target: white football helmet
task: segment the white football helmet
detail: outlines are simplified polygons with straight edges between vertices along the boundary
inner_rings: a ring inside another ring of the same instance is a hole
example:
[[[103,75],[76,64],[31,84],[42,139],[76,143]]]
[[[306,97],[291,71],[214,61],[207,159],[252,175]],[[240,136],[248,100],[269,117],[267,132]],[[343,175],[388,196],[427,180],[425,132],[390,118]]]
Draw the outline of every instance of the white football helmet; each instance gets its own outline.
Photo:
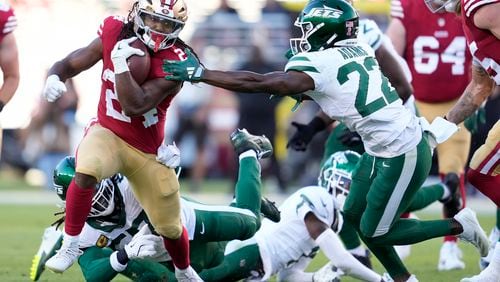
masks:
[[[457,10],[457,5],[460,5],[460,0],[424,0],[424,1],[428,8],[432,13],[444,12],[448,12],[453,13]]]
[[[183,0],[138,0],[134,5],[133,10],[134,30],[138,38],[151,49],[156,52],[159,50],[166,49],[173,46],[185,24],[188,18],[187,11],[187,6]]]

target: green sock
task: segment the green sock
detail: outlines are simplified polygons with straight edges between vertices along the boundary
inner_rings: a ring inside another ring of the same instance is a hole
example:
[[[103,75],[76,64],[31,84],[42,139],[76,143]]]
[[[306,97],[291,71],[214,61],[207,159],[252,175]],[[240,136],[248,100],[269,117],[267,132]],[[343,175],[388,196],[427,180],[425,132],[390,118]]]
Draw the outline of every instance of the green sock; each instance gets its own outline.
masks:
[[[369,238],[369,240],[378,245],[406,245],[413,244],[434,238],[449,235],[457,235],[452,233],[452,219],[435,220],[427,221],[423,221],[411,219],[398,219],[393,225],[388,233],[382,236]]]
[[[440,184],[433,185],[422,187],[417,191],[412,199],[410,204],[406,211],[409,212],[420,210],[424,208],[438,200],[441,199],[444,193],[443,188],[444,187]]]
[[[238,180],[236,184],[235,191],[236,207],[247,209],[251,211],[260,219],[261,191],[261,180],[260,176],[261,170],[260,165],[257,159],[253,157],[244,157],[239,162],[239,171]]]

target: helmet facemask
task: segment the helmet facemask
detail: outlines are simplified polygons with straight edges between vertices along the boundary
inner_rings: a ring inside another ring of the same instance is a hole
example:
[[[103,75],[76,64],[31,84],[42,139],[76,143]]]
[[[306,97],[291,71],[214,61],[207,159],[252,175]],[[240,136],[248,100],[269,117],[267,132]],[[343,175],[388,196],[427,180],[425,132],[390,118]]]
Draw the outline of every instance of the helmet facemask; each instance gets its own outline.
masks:
[[[453,13],[456,11],[457,5],[461,5],[459,0],[424,0],[425,3],[429,10],[433,13],[437,13],[448,12]]]
[[[92,205],[91,210],[88,217],[97,217],[110,215],[115,209],[114,196],[115,189],[114,188],[114,184],[110,178],[108,178],[101,181],[98,185],[97,190],[95,194],[92,199]]]
[[[172,5],[169,5],[157,0],[139,0],[134,7],[133,17],[134,23],[134,30],[138,38],[151,49],[155,52],[159,50],[167,49],[174,45],[187,20],[187,10],[183,1],[179,0],[175,1]]]

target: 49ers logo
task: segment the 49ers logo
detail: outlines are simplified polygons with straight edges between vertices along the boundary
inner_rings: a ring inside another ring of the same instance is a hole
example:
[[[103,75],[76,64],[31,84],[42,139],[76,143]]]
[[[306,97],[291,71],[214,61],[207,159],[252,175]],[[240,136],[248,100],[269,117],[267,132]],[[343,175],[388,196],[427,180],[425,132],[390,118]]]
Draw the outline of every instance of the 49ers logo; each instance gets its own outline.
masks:
[[[338,18],[344,13],[340,10],[339,10],[327,7],[323,7],[325,8],[313,8],[308,14],[308,16],[313,17],[333,18]]]

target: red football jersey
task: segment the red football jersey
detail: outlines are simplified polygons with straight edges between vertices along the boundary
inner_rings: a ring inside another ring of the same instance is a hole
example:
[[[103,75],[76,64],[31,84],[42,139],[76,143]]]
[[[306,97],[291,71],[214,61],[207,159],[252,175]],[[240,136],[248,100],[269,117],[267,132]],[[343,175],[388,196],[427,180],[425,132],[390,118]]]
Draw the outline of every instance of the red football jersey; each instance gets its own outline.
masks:
[[[130,117],[123,114],[121,106],[115,91],[114,78],[114,67],[110,56],[124,23],[122,17],[108,17],[103,22],[98,30],[98,34],[102,41],[103,49],[103,68],[101,77],[102,83],[101,92],[98,107],[98,122],[104,127],[109,129],[129,144],[143,152],[151,154],[156,154],[157,150],[164,138],[164,132],[165,118],[167,109],[170,105],[173,95],[166,98],[156,107],[139,117]],[[151,54],[151,64],[147,80],[163,77],[166,75],[162,69],[163,59],[178,60],[185,58],[185,53],[177,44],[170,48]]]
[[[470,51],[479,64],[488,72],[497,85],[500,85],[500,40],[495,37],[490,31],[478,28],[474,24],[473,17],[476,11],[481,7],[488,4],[500,2],[500,0],[461,0],[463,9],[462,16],[463,27],[469,48]]]
[[[468,83],[470,78],[471,56],[466,47],[466,41],[459,17],[450,13],[435,13],[430,12],[423,0],[393,0],[391,7],[391,16],[400,19],[406,30],[406,48],[403,55],[410,68],[413,78],[412,82],[415,98],[420,101],[431,103],[436,102],[446,102],[460,97]]]
[[[8,5],[3,3],[0,3],[0,43],[6,35],[14,31],[14,30],[17,26],[17,20],[14,13],[13,9]]]

